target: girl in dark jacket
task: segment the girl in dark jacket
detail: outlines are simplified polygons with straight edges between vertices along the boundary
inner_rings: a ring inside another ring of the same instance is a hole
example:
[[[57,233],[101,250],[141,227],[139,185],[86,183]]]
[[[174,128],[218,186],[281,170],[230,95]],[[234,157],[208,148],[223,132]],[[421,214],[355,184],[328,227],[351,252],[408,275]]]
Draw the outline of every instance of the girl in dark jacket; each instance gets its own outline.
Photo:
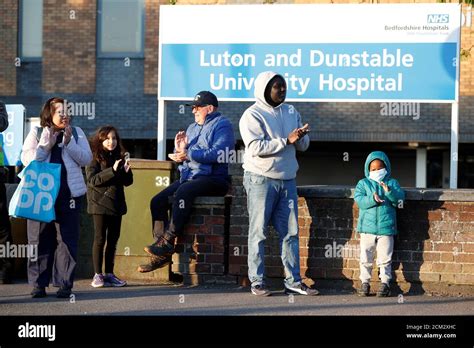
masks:
[[[93,161],[86,167],[87,185],[88,213],[93,216],[95,235],[93,246],[93,261],[95,274],[91,286],[96,287],[111,286],[118,287],[125,286],[126,282],[115,276],[113,272],[116,247],[120,234],[122,215],[126,214],[127,210],[124,191],[124,187],[133,184],[133,176],[128,159],[125,155],[117,130],[111,126],[104,126],[99,129],[90,141],[93,154]],[[102,273],[102,267],[104,252],[105,246],[105,273]]]

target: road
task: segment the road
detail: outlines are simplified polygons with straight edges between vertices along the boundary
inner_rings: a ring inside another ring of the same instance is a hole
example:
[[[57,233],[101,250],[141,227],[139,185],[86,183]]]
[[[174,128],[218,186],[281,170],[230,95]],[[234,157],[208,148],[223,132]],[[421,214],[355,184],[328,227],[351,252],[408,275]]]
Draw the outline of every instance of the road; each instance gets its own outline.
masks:
[[[29,294],[31,288],[24,282],[11,285],[0,285],[0,315],[137,315],[144,316],[205,315],[230,316],[255,315],[368,315],[474,315],[474,297],[439,297],[423,295],[383,298],[371,297],[361,298],[347,291],[336,291],[322,290],[321,295],[313,297],[285,295],[281,289],[276,289],[272,296],[263,298],[251,295],[248,289],[235,286],[189,287],[171,285],[161,286],[153,285],[131,284],[123,288],[106,288],[94,289],[89,284],[91,280],[78,280],[74,288],[74,297],[67,299],[59,299],[55,297],[55,288],[48,288],[48,297],[40,299],[32,299]]]

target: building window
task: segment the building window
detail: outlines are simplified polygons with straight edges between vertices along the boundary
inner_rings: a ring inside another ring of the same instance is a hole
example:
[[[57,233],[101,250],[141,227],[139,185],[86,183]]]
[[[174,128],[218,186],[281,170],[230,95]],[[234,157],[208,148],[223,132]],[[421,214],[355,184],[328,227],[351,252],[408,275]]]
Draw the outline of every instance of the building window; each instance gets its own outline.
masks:
[[[19,46],[21,59],[26,60],[36,60],[42,58],[42,47],[43,25],[43,0],[20,0],[20,36],[19,34],[20,41]]]
[[[144,0],[99,0],[98,7],[99,8],[98,15],[98,57],[115,57],[119,58],[128,57],[144,57]]]

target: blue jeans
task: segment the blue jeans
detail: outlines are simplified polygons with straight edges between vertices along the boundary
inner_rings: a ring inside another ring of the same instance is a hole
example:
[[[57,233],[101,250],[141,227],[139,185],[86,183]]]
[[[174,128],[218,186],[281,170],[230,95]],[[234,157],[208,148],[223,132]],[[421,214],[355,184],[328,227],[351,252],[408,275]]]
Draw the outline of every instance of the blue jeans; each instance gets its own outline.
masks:
[[[297,285],[301,282],[299,256],[298,223],[298,209],[296,184],[295,180],[278,180],[245,171],[243,183],[247,193],[247,205],[249,217],[248,252],[248,275],[252,286],[264,284],[264,244],[267,233],[267,227],[270,222],[278,233],[282,262],[285,273],[285,286]]]

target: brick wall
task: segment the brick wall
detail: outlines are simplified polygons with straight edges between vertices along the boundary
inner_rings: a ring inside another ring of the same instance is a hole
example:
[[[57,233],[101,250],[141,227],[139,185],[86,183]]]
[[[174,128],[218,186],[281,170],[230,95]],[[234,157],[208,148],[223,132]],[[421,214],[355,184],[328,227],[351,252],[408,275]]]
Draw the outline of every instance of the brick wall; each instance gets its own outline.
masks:
[[[394,278],[401,288],[406,291],[422,289],[425,283],[434,283],[448,287],[454,285],[474,285],[474,194],[470,192],[470,202],[439,200],[434,197],[416,197],[419,191],[413,189],[408,191],[409,195],[403,209],[399,210],[398,219],[400,232],[395,238],[395,249],[392,266]],[[359,260],[358,256],[359,236],[355,231],[358,215],[357,205],[349,198],[323,198],[318,190],[301,189],[299,202],[300,250],[301,271],[304,276],[316,282],[320,279],[345,279],[358,282],[359,274]],[[374,267],[372,281],[378,281],[378,270]],[[432,190],[425,194],[433,195],[440,191]],[[351,191],[346,189],[346,197]],[[333,193],[337,194],[337,189],[333,189]],[[335,254],[330,251],[340,252]]]
[[[230,204],[230,198],[218,197],[199,197],[194,201],[190,222],[185,228],[183,236],[178,237],[176,247],[176,252],[173,256],[172,272],[182,276],[182,280],[186,284],[227,283],[236,283],[236,276],[227,276],[227,251],[225,247],[228,242],[228,221],[226,218]]]
[[[42,90],[47,93],[77,93],[86,94],[95,92],[96,70],[96,0],[90,0],[74,1],[44,0],[43,15],[43,29]]]
[[[18,0],[2,0],[0,4],[0,50],[1,54],[0,63],[0,95],[8,96],[16,94],[16,72],[15,59],[17,56],[17,26],[18,22],[17,18],[18,14]]]
[[[430,190],[408,189],[405,205],[398,213],[399,234],[395,239],[395,249],[393,267],[394,279],[402,291],[415,292],[474,293],[474,192],[470,190]],[[351,188],[330,186],[322,187],[314,187],[300,187],[298,204],[300,236],[300,259],[301,275],[310,283],[318,283],[334,280],[345,280],[352,286],[357,286],[359,274],[358,235],[355,231],[359,211],[353,201]],[[247,284],[247,257],[248,215],[246,209],[246,198],[238,168],[233,168],[233,198],[231,208],[229,232],[229,274],[238,276],[240,283]],[[283,270],[280,259],[278,240],[276,233],[270,228],[265,250],[266,277],[283,278]],[[374,267],[372,281],[378,281],[377,268]]]

